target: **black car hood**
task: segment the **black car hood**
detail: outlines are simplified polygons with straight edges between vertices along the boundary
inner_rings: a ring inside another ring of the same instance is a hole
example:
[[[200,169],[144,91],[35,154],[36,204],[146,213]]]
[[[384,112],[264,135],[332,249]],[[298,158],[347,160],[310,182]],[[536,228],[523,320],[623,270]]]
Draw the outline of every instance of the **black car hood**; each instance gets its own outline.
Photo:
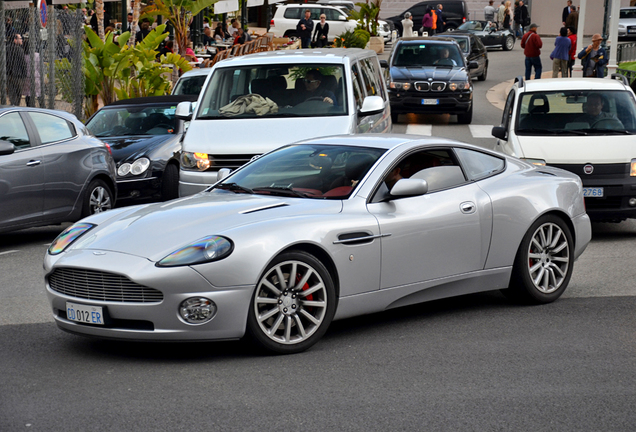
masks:
[[[113,157],[116,163],[123,161],[132,161],[142,156],[147,156],[163,144],[170,144],[175,140],[179,140],[180,134],[168,134],[164,135],[138,136],[104,137],[100,139],[110,145]]]
[[[447,68],[449,67],[400,67],[392,66],[390,72],[392,80],[413,81],[420,81],[427,80],[430,78],[437,81],[467,81],[467,72],[465,68],[461,67]]]

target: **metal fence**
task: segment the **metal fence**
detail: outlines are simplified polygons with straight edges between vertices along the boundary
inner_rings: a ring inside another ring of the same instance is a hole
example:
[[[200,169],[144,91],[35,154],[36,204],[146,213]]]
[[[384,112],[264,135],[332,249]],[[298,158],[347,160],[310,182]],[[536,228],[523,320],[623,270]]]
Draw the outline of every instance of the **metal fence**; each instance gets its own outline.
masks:
[[[622,42],[617,44],[617,63],[633,61],[636,61],[636,43],[632,42]]]
[[[0,105],[8,104],[64,110],[75,114],[79,119],[83,118],[84,82],[82,48],[84,17],[80,9],[72,12],[56,10],[51,6],[48,8],[45,28],[41,24],[40,11],[35,7],[5,10],[4,6],[6,2],[0,1],[0,88]]]

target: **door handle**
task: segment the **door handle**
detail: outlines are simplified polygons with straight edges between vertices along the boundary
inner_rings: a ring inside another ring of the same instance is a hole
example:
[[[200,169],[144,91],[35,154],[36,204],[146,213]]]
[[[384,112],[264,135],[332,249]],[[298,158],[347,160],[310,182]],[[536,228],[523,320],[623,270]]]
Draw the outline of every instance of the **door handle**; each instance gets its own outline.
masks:
[[[474,203],[470,202],[464,202],[460,204],[460,209],[462,213],[466,214],[470,214],[475,213],[476,209],[476,207]]]
[[[28,166],[36,166],[42,163],[41,162],[40,160],[31,160],[25,165]]]

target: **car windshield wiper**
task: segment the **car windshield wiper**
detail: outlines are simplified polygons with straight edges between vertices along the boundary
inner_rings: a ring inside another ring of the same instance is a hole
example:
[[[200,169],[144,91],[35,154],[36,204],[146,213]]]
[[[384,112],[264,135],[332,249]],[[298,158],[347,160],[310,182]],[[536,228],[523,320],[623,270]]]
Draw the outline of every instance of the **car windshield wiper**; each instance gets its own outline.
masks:
[[[310,195],[305,193],[294,190],[291,186],[271,186],[269,187],[265,187],[255,188],[252,190],[256,193],[261,192],[268,192],[274,194],[280,194],[284,196],[295,196],[305,198],[309,197]]]
[[[603,134],[607,134],[628,135],[632,135],[633,133],[627,130],[621,129],[613,129],[595,128],[592,128],[588,129],[577,129],[577,131],[583,131],[587,133],[598,134],[598,133]]]
[[[214,187],[218,189],[229,190],[237,193],[241,192],[251,194],[255,193],[252,189],[245,187],[233,182],[229,183],[222,183]]]
[[[523,129],[518,129],[516,133],[525,133],[540,134],[563,135],[573,134],[576,135],[587,135],[588,130],[578,129],[555,129],[533,128],[525,128]]]

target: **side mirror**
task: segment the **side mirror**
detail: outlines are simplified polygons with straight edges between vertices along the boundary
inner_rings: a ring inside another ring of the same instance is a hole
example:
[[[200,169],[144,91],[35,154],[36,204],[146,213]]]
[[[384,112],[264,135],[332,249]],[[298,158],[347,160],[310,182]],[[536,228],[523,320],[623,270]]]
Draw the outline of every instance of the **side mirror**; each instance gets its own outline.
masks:
[[[364,116],[368,116],[378,114],[383,112],[385,103],[383,99],[379,96],[367,96],[364,100],[361,108],[358,115]]]
[[[187,121],[192,119],[193,111],[193,103],[185,101],[184,102],[180,102],[177,106],[175,113],[175,117],[181,120]]]
[[[468,68],[469,70],[473,69],[477,69],[479,66],[478,62],[474,61],[470,61],[468,65]]]
[[[428,185],[426,180],[420,179],[399,179],[390,191],[390,195],[394,197],[408,197],[424,195],[428,192]]]
[[[507,132],[506,128],[500,126],[496,126],[492,128],[491,134],[495,137],[502,140],[507,141]]]
[[[9,155],[14,153],[15,152],[15,148],[14,144],[8,141],[2,140],[0,140],[0,155]]]
[[[379,62],[381,67],[383,68],[387,68],[389,67],[388,62],[387,60],[380,60],[380,62]]]
[[[348,21],[348,18],[342,15],[338,15],[338,20],[341,21],[346,21],[344,22]]]
[[[217,173],[217,182],[222,180],[229,176],[229,175],[231,172],[232,171],[228,168],[221,168]]]

